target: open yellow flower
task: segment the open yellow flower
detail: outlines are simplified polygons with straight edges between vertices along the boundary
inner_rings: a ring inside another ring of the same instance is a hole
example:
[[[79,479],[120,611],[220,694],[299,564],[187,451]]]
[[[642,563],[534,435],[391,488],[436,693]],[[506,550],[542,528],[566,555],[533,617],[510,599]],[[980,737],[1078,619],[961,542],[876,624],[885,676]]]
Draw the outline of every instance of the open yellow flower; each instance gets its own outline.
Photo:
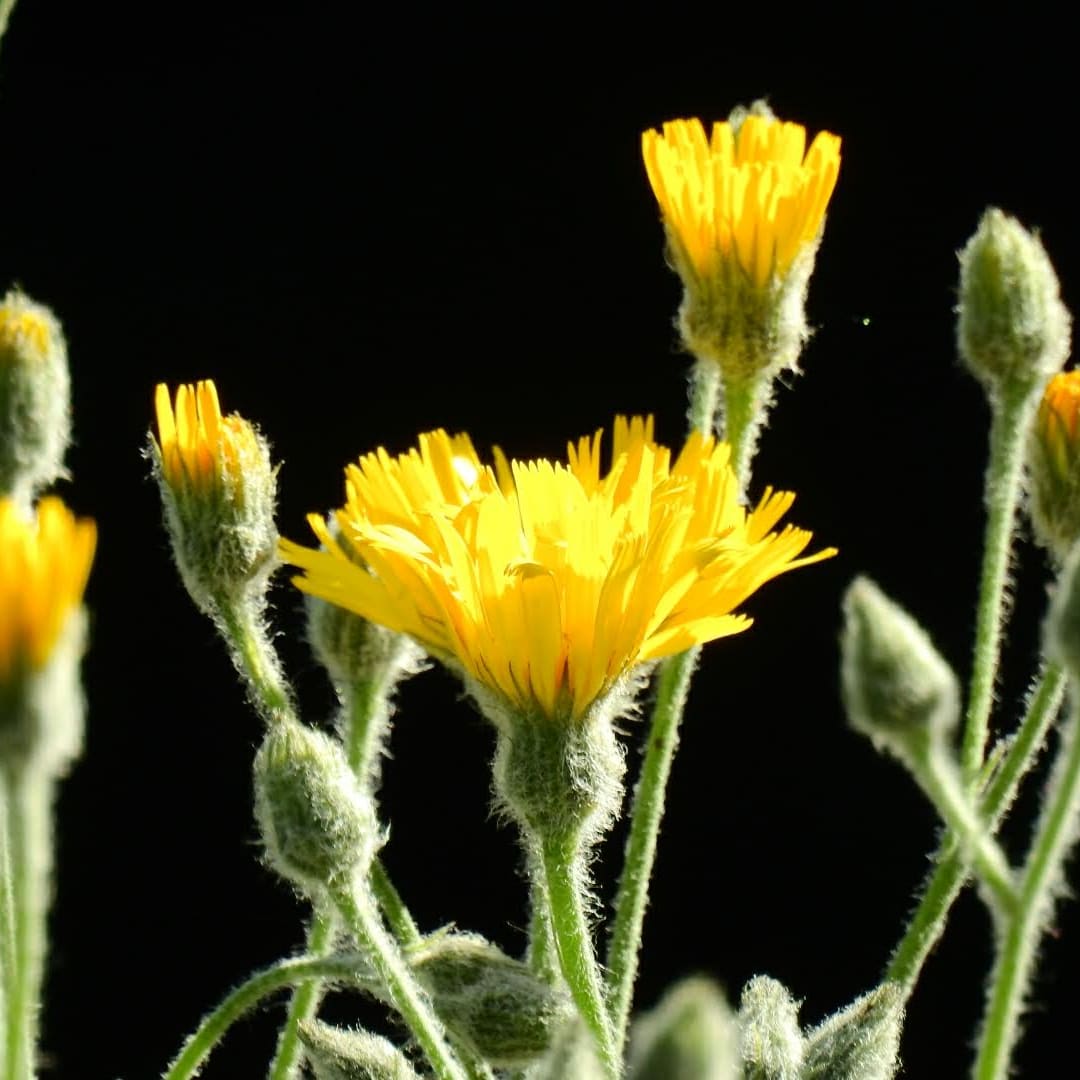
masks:
[[[820,131],[807,152],[804,126],[751,113],[736,127],[728,122],[714,122],[710,138],[699,119],[675,120],[664,124],[662,133],[651,129],[642,134],[642,151],[648,177],[659,204],[680,274],[713,279],[724,265],[737,264],[758,288],[766,285],[773,276],[784,277],[801,251],[815,245],[840,167],[840,138]]]
[[[28,519],[12,499],[0,499],[0,683],[6,683],[15,672],[42,669],[48,662],[69,618],[80,606],[93,559],[97,531],[92,520],[77,519],[58,497],[46,497],[39,503],[35,516]]]
[[[421,437],[419,449],[394,459],[381,449],[348,469],[347,505],[335,515],[341,535],[362,562],[351,559],[320,516],[308,518],[325,550],[313,550],[283,539],[281,557],[305,571],[295,582],[301,589],[414,638],[435,655],[455,665],[519,711],[570,721],[580,719],[634,666],[746,628],[751,621],[734,610],[770,577],[833,555],[832,549],[801,557],[811,533],[790,526],[774,531],[794,496],[768,490],[752,513],[740,506],[727,446],[694,434],[676,460],[652,439],[652,421],[617,419],[612,467],[601,473],[600,432],[569,447],[568,462],[510,462],[497,452],[495,468],[480,463],[467,437],[437,431]]]

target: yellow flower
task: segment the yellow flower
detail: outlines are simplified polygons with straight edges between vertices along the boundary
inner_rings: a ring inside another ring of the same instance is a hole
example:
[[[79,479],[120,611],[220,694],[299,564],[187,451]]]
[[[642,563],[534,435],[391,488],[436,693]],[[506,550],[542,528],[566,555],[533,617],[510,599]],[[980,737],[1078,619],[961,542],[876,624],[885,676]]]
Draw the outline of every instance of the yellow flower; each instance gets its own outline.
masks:
[[[80,606],[95,551],[96,529],[92,520],[76,519],[58,497],[47,497],[40,500],[35,517],[28,519],[11,499],[0,499],[0,682],[6,683],[15,672],[42,669],[48,662],[70,616]]]
[[[1037,433],[1060,473],[1066,474],[1070,471],[1070,462],[1075,462],[1080,450],[1080,377],[1080,371],[1075,370],[1054,375],[1048,383],[1038,410]]]
[[[52,336],[51,328],[39,311],[28,305],[17,295],[10,295],[0,307],[0,358],[18,352],[42,358],[49,350]]]
[[[802,250],[814,247],[839,172],[840,138],[821,131],[806,152],[806,130],[800,125],[751,113],[737,128],[728,122],[714,123],[710,139],[699,119],[665,122],[662,134],[652,129],[642,134],[642,151],[648,177],[660,207],[680,273],[706,279],[715,278],[724,265],[737,264],[759,289],[775,276],[783,279]]]
[[[494,468],[480,463],[468,438],[439,431],[420,437],[420,448],[393,459],[382,448],[348,469],[346,506],[335,515],[341,534],[363,564],[351,560],[321,517],[308,518],[324,548],[321,552],[282,540],[281,557],[305,571],[294,582],[303,590],[412,637],[520,711],[568,720],[580,720],[632,667],[744,629],[751,621],[734,610],[770,577],[833,555],[832,549],[801,558],[811,533],[789,526],[773,531],[794,496],[768,490],[752,513],[740,506],[727,445],[694,434],[674,462],[668,449],[653,443],[651,420],[617,418],[611,470],[600,471],[600,432],[569,447],[567,462],[510,462],[498,451]]]
[[[222,417],[216,388],[212,380],[203,380],[194,385],[182,385],[177,389],[174,408],[166,384],[156,386],[155,403],[158,425],[161,466],[167,482],[176,490],[193,489],[208,491],[221,485],[228,478],[237,479],[246,461],[256,456],[259,450],[257,436],[249,423],[237,414]]]

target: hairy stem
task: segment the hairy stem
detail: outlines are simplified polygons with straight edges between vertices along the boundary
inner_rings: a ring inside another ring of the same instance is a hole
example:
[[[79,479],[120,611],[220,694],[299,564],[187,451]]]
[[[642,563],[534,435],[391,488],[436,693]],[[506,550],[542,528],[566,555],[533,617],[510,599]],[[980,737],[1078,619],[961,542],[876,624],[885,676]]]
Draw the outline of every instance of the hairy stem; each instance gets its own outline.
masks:
[[[223,599],[216,605],[218,613],[217,624],[230,649],[234,664],[246,682],[252,703],[266,724],[271,725],[285,719],[295,719],[291,694],[280,665],[279,659],[268,637],[262,613],[249,604]]]

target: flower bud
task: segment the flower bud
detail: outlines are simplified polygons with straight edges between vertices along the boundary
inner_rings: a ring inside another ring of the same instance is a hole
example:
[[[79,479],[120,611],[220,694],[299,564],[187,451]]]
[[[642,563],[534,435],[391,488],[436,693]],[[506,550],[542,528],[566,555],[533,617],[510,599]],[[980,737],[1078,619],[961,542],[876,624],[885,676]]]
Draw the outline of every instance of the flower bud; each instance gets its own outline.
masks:
[[[800,1080],[803,1060],[803,1040],[798,1021],[798,1005],[779,981],[766,976],[758,976],[749,981],[743,991],[738,1015],[744,1080]]]
[[[203,613],[214,615],[223,597],[235,602],[254,592],[261,597],[276,551],[277,535],[274,517],[276,478],[265,440],[239,415],[222,416],[213,381],[178,387],[174,405],[164,384],[157,387],[155,400],[159,438],[151,437],[151,450],[177,566],[189,594]]]
[[[408,954],[413,971],[428,990],[436,1011],[454,1037],[467,1045],[496,1068],[521,1068],[545,1053],[573,1011],[568,995],[537,978],[524,963],[511,958],[478,935],[446,933],[433,935]]]
[[[899,1067],[899,1044],[904,1012],[903,992],[898,984],[886,983],[860,998],[807,1034],[802,1080],[892,1080]]]
[[[528,1071],[529,1080],[597,1080],[603,1080],[608,1075],[597,1059],[594,1040],[590,1037],[581,1021],[575,1021],[564,1025],[555,1043],[542,1060]]]
[[[65,343],[59,323],[48,309],[30,300],[15,289],[0,304],[0,495],[9,495],[28,506],[37,492],[64,474],[63,460],[71,434],[70,383]]]
[[[81,748],[83,703],[78,667],[82,655],[85,625],[81,604],[95,549],[96,531],[93,522],[75,518],[57,497],[45,497],[29,519],[13,500],[0,497],[0,761],[21,766],[34,762],[55,774],[62,770]]]
[[[721,991],[711,979],[697,977],[684,980],[667,992],[656,1008],[636,1021],[631,1034],[628,1080],[669,1080],[676,1077],[685,1077],[697,1080],[741,1080],[738,1022]]]
[[[1051,602],[1047,622],[1047,651],[1061,662],[1075,679],[1080,679],[1080,542],[1070,551],[1058,579]]]
[[[963,360],[992,396],[1001,392],[1024,393],[1043,382],[1062,367],[1069,350],[1070,317],[1059,296],[1059,284],[1052,265],[1039,239],[997,208],[986,210],[977,230],[960,254],[960,281],[958,345]]]
[[[902,759],[922,752],[927,745],[939,745],[956,726],[959,716],[959,686],[951,668],[935,649],[925,631],[869,579],[861,576],[851,583],[843,600],[844,624],[841,641],[841,689],[850,725],[870,738],[878,749],[887,749]]]
[[[365,1031],[344,1031],[319,1021],[302,1021],[299,1027],[299,1034],[308,1062],[317,1080],[421,1080],[401,1051],[386,1039]]]
[[[272,725],[255,759],[255,807],[269,863],[302,892],[316,898],[327,887],[349,882],[353,876],[366,870],[381,841],[372,800],[358,784],[338,743],[323,734],[289,720]]]
[[[1080,539],[1080,371],[1075,370],[1054,375],[1047,384],[1028,444],[1028,465],[1030,479],[1028,509],[1036,539],[1061,563],[1074,543]]]

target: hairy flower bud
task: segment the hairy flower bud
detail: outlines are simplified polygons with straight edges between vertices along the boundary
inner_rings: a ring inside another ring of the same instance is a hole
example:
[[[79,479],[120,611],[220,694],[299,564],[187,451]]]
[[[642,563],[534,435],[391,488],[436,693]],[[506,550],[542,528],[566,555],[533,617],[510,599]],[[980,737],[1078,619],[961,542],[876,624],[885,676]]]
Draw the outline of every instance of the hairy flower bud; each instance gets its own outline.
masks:
[[[743,1065],[743,1080],[800,1080],[803,1060],[803,1040],[798,1021],[798,1005],[780,981],[765,976],[752,978],[743,990],[739,1010],[740,1042]]]
[[[256,816],[260,824],[268,861],[280,874],[309,896],[318,896],[328,886],[345,882],[368,866],[381,840],[372,800],[358,784],[339,745],[329,737],[291,721],[282,721],[271,727],[255,759]]]
[[[886,983],[856,1000],[807,1034],[802,1080],[892,1080],[899,1067],[899,1044],[904,1013],[904,996],[900,985]]]
[[[1058,278],[1039,239],[999,209],[991,208],[984,213],[977,230],[960,254],[960,284],[958,342],[961,358],[991,394],[1026,392],[1060,369],[1069,351],[1070,317],[1060,298]]]
[[[629,1080],[669,1080],[676,1077],[691,1077],[695,1080],[741,1080],[738,1022],[719,988],[711,979],[696,977],[683,980],[666,993],[655,1009],[638,1019],[632,1028],[628,1074]]]
[[[841,642],[841,679],[844,702],[851,726],[869,737],[879,749],[887,749],[903,759],[928,744],[939,744],[954,729],[959,717],[959,687],[952,669],[936,650],[924,630],[869,579],[861,576],[851,583],[843,600],[844,626]]]
[[[436,1012],[455,1037],[471,1047],[492,1066],[503,1068],[523,1067],[545,1053],[552,1044],[554,1037],[573,1012],[569,996],[536,977],[525,964],[510,957],[478,935],[443,933],[431,936],[409,954],[410,965],[431,996]]]
[[[386,1039],[365,1031],[345,1031],[319,1021],[302,1021],[299,1027],[299,1035],[316,1080],[420,1080],[419,1075],[400,1051]]]
[[[65,342],[59,324],[50,311],[15,290],[8,293],[0,305],[0,495],[12,496],[28,506],[37,492],[64,474],[63,460],[71,435],[70,383]]]
[[[1073,544],[1080,540],[1080,371],[1075,370],[1054,375],[1048,382],[1033,426],[1028,446],[1029,496],[1028,509],[1035,536],[1059,564],[1063,562]]]

